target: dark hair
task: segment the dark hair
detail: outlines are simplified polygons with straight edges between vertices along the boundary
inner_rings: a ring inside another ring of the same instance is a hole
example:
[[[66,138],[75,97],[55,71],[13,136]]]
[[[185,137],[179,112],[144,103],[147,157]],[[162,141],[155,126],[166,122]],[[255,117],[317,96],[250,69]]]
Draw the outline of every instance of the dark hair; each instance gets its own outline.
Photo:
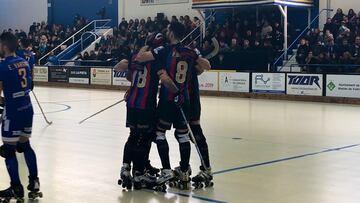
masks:
[[[170,24],[169,31],[173,32],[173,33],[177,39],[181,40],[184,37],[185,33],[185,26],[182,24],[178,22],[174,22]]]
[[[31,44],[29,40],[25,38],[22,38],[20,41],[21,44],[23,48],[28,48],[30,45]]]
[[[18,46],[18,44],[17,39],[15,35],[9,32],[4,32],[6,33],[1,34],[0,38],[0,42],[7,47],[8,47],[9,51],[11,52],[15,52]]]

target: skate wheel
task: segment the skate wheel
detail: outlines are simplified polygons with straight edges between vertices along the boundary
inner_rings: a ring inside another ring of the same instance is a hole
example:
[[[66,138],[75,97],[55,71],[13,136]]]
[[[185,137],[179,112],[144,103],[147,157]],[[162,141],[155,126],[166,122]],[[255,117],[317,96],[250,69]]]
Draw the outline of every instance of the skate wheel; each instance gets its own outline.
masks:
[[[123,182],[120,178],[118,181],[118,185],[122,185]]]
[[[43,193],[41,191],[39,194],[40,199],[41,198],[43,198]]]
[[[127,191],[128,190],[131,190],[132,188],[132,184],[131,186],[130,184],[126,186]]]
[[[169,187],[173,188],[176,187],[177,183],[176,185],[176,182],[169,182]]]

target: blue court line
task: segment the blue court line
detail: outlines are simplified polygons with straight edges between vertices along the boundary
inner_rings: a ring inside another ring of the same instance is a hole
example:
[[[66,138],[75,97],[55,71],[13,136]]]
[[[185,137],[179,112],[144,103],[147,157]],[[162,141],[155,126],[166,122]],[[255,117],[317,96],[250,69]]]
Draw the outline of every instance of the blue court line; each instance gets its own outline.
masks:
[[[360,144],[353,144],[355,145],[350,145],[342,147],[327,149],[322,151],[311,153],[309,153],[301,155],[289,157],[275,160],[259,163],[243,166],[227,169],[214,172],[214,175],[222,174],[240,170],[257,167],[260,166],[268,165],[281,162],[297,159],[304,158],[304,157],[313,156],[321,154],[326,153],[337,151],[341,151],[342,150],[356,147],[360,146]]]
[[[55,104],[61,106],[65,107],[64,108],[64,109],[54,111],[44,112],[46,114],[50,114],[62,112],[67,111],[71,109],[71,106],[65,104],[53,102],[41,102],[44,104]],[[41,115],[41,113],[36,113],[33,115]]]
[[[226,202],[217,200],[204,197],[194,195],[185,193],[173,192],[169,192],[169,191],[166,193],[174,194],[179,196],[192,198],[208,202],[219,203],[228,203]]]
[[[159,192],[158,190],[158,193],[170,194],[174,194],[175,195],[184,197],[191,198],[204,201],[208,202],[217,203],[228,203],[226,202],[217,200],[204,197],[194,195],[186,193],[174,192],[169,191],[165,192]],[[151,190],[143,190],[145,191],[153,193],[155,191]]]

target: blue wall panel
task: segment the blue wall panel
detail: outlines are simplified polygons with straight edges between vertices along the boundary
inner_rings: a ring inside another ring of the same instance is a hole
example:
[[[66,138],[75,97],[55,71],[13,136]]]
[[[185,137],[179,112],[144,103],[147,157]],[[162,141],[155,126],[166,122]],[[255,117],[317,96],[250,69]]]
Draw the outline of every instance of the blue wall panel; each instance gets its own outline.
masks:
[[[118,24],[118,0],[48,0],[49,4],[48,13],[48,22],[51,23],[61,24],[68,25],[73,25],[74,15],[78,14],[92,20],[101,19],[96,13],[104,7],[106,8],[106,18],[112,19],[112,25],[115,26]]]

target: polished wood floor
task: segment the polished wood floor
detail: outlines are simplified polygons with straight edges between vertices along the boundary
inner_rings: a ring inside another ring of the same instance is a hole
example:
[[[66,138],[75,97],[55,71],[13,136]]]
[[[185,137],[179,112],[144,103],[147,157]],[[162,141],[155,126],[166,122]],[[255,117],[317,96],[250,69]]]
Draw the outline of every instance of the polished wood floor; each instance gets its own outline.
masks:
[[[121,104],[81,125],[77,123],[87,116],[122,99],[124,92],[99,90],[48,88],[37,87],[35,91],[53,125],[47,126],[36,107],[36,112],[32,142],[38,156],[41,185],[45,197],[37,202],[46,203],[99,203],[128,202],[132,203],[145,202],[168,202],[172,203],[199,202],[214,202],[297,203],[347,203],[360,201],[360,106],[294,102],[208,97],[203,97],[202,124],[209,144],[216,186],[212,189],[187,191],[170,190],[166,194],[147,191],[124,192],[117,184],[122,159],[123,147],[129,133],[125,126],[125,105]],[[170,145],[170,154],[173,167],[177,166],[179,159],[178,145],[171,131],[167,135]],[[8,187],[9,181],[5,166],[0,163],[0,188]],[[199,159],[193,147],[191,162],[194,173],[198,173]],[[24,185],[26,185],[27,175],[24,161],[20,154],[20,170]],[[154,166],[161,166],[155,146],[150,157]]]

